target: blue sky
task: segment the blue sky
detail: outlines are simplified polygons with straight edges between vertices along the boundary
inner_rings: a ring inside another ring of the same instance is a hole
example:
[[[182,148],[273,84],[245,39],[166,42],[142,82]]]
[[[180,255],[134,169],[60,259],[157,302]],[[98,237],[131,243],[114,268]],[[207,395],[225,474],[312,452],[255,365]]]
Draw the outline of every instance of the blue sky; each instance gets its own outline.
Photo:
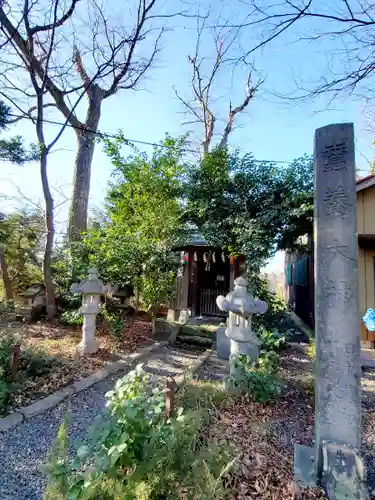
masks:
[[[356,150],[357,165],[365,176],[369,168],[366,160],[372,161],[374,157],[371,133],[365,131],[366,121],[363,102],[352,98],[338,100],[326,110],[326,99],[291,104],[280,99],[275,94],[289,95],[295,88],[295,78],[310,81],[325,70],[326,54],[330,47],[327,43],[318,45],[292,43],[294,39],[292,34],[280,39],[253,58],[255,66],[266,79],[257,96],[237,123],[238,127],[231,136],[230,145],[240,147],[242,152],[250,152],[259,160],[289,161],[306,153],[312,153],[314,130],[319,127],[334,122],[354,122],[356,133]],[[174,85],[184,96],[189,92],[188,81],[190,74],[187,54],[192,52],[195,36],[194,20],[174,21],[174,30],[166,34],[156,65],[138,91],[124,91],[104,102],[99,129],[103,132],[114,133],[120,128],[128,138],[152,142],[160,141],[166,132],[175,136],[187,132],[188,128],[181,125],[184,120],[181,105],[175,97],[173,90]],[[50,156],[48,169],[50,181],[58,207],[56,219],[62,231],[68,209],[75,152],[75,135],[72,130],[67,130]],[[15,166],[3,163],[0,167],[0,193],[20,198],[20,192],[32,202],[42,201],[38,165]],[[218,108],[225,117],[229,98],[235,104],[243,98],[243,85],[245,74],[238,69],[234,76],[230,70],[221,73],[216,98]],[[111,165],[97,146],[93,162],[90,203],[92,207],[100,205],[103,199],[106,184],[111,172]],[[36,141],[32,124],[20,121],[10,132],[20,134],[30,141]],[[244,32],[240,40],[242,47],[250,46],[250,32]],[[7,200],[0,200],[0,209],[8,209],[16,202]],[[52,125],[47,127],[51,136],[57,129]],[[54,119],[62,119],[55,113],[48,115]],[[240,9],[235,16],[242,15]],[[208,47],[208,37],[205,43]]]

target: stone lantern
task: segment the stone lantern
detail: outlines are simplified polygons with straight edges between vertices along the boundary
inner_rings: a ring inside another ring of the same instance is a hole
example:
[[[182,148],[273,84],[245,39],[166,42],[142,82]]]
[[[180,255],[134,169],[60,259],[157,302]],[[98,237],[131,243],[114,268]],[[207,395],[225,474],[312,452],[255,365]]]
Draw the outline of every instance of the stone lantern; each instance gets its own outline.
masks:
[[[235,287],[233,292],[228,293],[226,297],[222,296],[217,297],[217,304],[220,309],[229,313],[227,321],[227,327],[224,334],[230,339],[230,371],[232,376],[235,369],[231,361],[235,355],[243,354],[248,356],[255,361],[259,355],[259,341],[251,328],[251,321],[253,313],[263,314],[268,310],[268,303],[255,299],[247,290],[247,280],[243,277],[239,277],[234,281]]]
[[[83,314],[84,321],[82,328],[82,339],[77,347],[77,351],[82,355],[94,353],[98,350],[99,345],[94,336],[96,328],[96,317],[100,310],[100,295],[101,295],[107,292],[109,287],[105,286],[99,278],[97,269],[93,267],[89,269],[88,278],[82,281],[81,283],[72,285],[71,290],[74,293],[82,293],[82,306],[79,311]]]

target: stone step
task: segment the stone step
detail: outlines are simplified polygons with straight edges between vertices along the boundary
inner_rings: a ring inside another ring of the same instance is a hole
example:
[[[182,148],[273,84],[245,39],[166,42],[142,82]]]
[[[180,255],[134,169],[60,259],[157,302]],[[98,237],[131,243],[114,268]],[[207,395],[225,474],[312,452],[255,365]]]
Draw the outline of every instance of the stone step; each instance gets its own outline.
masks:
[[[198,326],[187,324],[180,326],[179,333],[186,336],[195,336],[204,337],[210,339],[211,341],[215,338],[216,332],[205,328],[204,326]]]
[[[177,340],[184,343],[189,344],[203,346],[211,347],[213,343],[212,339],[211,339],[207,337],[195,335],[183,335],[179,334],[178,336],[177,334]]]

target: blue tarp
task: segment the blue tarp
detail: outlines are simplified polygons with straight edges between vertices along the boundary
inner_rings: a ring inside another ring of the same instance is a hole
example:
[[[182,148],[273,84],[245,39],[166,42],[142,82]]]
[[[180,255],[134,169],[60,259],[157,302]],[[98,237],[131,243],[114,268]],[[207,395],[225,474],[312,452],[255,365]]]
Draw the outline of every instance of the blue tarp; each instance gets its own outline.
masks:
[[[375,331],[375,309],[369,308],[363,318],[363,321],[368,331]]]
[[[294,278],[293,280],[295,285],[303,286],[307,286],[308,274],[308,258],[306,257],[302,259],[295,262],[294,267],[295,272],[294,273]]]

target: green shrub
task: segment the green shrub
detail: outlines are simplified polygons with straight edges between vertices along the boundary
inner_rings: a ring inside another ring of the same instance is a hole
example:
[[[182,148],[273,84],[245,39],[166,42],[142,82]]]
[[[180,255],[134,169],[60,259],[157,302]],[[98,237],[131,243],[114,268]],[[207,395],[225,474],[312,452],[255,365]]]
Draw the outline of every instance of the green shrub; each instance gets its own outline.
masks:
[[[61,361],[56,358],[57,357],[47,355],[46,353],[40,350],[33,348],[34,349],[28,348],[22,348],[19,363],[18,369],[23,377],[30,378],[34,378],[42,376],[53,371],[57,366],[61,364]]]
[[[104,308],[102,310],[102,314],[103,316],[106,320],[108,324],[108,331],[111,337],[115,339],[120,339],[122,335],[124,328],[124,319],[122,315],[120,314],[116,314],[108,312],[109,311]]]
[[[79,310],[65,310],[60,316],[60,320],[64,323],[68,325],[82,325],[83,323],[83,317],[82,312],[81,314]]]
[[[267,313],[260,315],[254,315],[253,320],[254,330],[256,331],[263,327],[269,330],[280,327],[284,322],[287,309],[286,303],[275,293],[269,290],[268,284],[266,280],[256,275],[248,276],[249,282],[249,287],[252,294],[260,300],[267,302],[268,306]]]
[[[236,375],[228,378],[226,382],[228,389],[241,393],[247,393],[256,402],[265,404],[279,397],[282,391],[282,383],[276,372],[278,361],[278,357],[276,353],[269,352],[266,356],[261,357],[255,362],[245,355],[238,355],[231,361],[235,370]]]
[[[195,410],[186,412],[181,408],[176,412],[176,416],[166,422],[164,418],[164,391],[160,388],[150,389],[149,379],[140,365],[116,383],[115,388],[106,395],[108,413],[104,421],[91,431],[90,443],[80,447],[72,459],[68,457],[67,429],[65,422],[61,426],[58,439],[53,448],[47,463],[48,485],[44,498],[50,500],[66,500],[72,498],[90,500],[99,499],[116,500],[124,499],[133,500],[180,499],[182,492],[190,499],[220,500],[224,495],[220,476],[233,458],[232,450],[226,445],[213,444],[207,445],[201,437],[201,431],[208,418],[208,413],[203,410]]]
[[[275,328],[271,330],[264,328],[266,327],[261,327],[258,331],[257,335],[261,343],[261,351],[266,352],[272,351],[275,352],[279,352],[286,347],[286,341],[284,336],[281,336],[277,329]]]
[[[13,300],[0,300],[0,315],[10,313],[14,313],[15,311],[15,304]]]

